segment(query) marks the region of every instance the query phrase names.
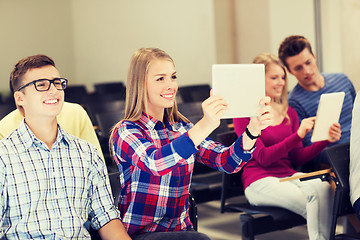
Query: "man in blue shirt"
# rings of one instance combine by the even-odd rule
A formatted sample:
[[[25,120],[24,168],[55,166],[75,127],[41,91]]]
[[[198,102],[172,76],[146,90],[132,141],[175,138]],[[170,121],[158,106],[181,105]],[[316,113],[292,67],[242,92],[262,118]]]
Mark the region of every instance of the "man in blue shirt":
[[[289,73],[294,75],[297,79],[298,83],[289,94],[288,101],[289,105],[296,110],[300,121],[305,118],[316,116],[320,97],[323,93],[345,92],[345,97],[339,121],[342,130],[341,139],[334,144],[350,142],[350,131],[353,105],[356,94],[354,87],[352,83],[344,73],[334,73],[328,74],[319,72],[316,61],[316,57],[313,53],[310,43],[305,37],[297,35],[286,37],[280,45],[278,53],[281,60],[286,67]],[[327,163],[324,152],[311,161],[303,170],[310,171],[320,168],[323,163]],[[311,140],[312,131],[305,136],[303,143],[305,147],[311,144]]]
[[[83,224],[89,219],[93,228],[99,230],[100,236],[104,239],[130,239],[120,220],[120,215],[113,203],[106,167],[98,152],[94,146],[67,133],[58,125],[56,116],[60,113],[64,102],[64,90],[67,85],[67,79],[61,77],[52,59],[44,55],[35,55],[20,60],[15,66],[10,77],[10,85],[14,93],[14,97],[17,106],[23,107],[25,118],[18,128],[0,141],[0,215],[0,238],[13,239],[90,239],[90,235]]]

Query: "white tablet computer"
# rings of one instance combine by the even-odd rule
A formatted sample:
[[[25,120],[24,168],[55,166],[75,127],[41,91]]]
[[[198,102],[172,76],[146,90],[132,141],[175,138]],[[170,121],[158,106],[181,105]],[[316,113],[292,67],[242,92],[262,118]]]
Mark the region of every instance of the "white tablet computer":
[[[255,116],[258,108],[259,108],[259,100],[265,96],[265,69],[263,64],[212,64],[212,86],[214,94],[222,96],[228,102],[228,109],[222,118],[235,118]]]
[[[338,122],[340,116],[344,98],[345,94],[344,92],[337,92],[335,93],[321,94],[314,127],[313,132],[311,139],[312,142],[327,140],[329,139],[329,129],[332,124]]]

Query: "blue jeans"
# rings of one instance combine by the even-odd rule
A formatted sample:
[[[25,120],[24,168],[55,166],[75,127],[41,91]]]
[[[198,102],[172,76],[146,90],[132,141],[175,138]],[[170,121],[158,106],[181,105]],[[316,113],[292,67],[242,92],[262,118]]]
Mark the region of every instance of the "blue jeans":
[[[190,229],[186,231],[166,232],[158,232],[146,233],[134,236],[132,236],[132,240],[210,240],[210,238],[206,235],[202,233],[200,233],[192,229]]]

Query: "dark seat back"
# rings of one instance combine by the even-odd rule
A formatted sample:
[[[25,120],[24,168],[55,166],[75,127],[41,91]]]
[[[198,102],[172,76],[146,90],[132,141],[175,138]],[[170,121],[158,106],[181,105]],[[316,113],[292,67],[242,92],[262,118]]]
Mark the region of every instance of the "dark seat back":
[[[16,106],[14,102],[10,103],[10,102],[8,103],[0,103],[0,120],[4,117],[11,112],[16,109]]]
[[[117,111],[110,111],[100,112],[95,115],[98,126],[101,133],[103,137],[109,139],[111,131],[115,124],[122,120],[123,120],[125,114],[124,110],[121,110],[121,109]]]
[[[194,124],[196,124],[203,116],[203,112],[201,102],[183,102],[177,104],[178,110],[179,112],[187,118]]]
[[[199,84],[201,85],[197,85],[185,86],[179,87],[178,91],[183,102],[201,102],[208,98],[210,95],[210,85],[206,84]]]
[[[125,85],[121,82],[107,82],[105,83],[100,83],[94,84],[95,91],[94,92],[92,98],[93,98],[97,101],[102,101],[121,100],[125,100],[126,96],[126,89]]]
[[[349,179],[349,174],[350,152],[350,146],[349,142],[344,144],[341,144],[330,147],[325,150],[328,157],[329,162],[332,168],[336,178],[336,181],[339,181],[339,186],[338,190],[341,191],[341,195],[339,208],[337,211],[337,215],[343,215],[355,212],[354,211],[350,202],[350,198],[349,196],[350,192]]]
[[[99,101],[87,104],[85,107],[91,120],[93,123],[93,125],[99,125],[98,119],[96,119],[96,115],[108,112],[120,112],[118,111],[124,112],[125,110],[125,101],[121,100],[114,100],[110,101]],[[119,118],[118,121],[120,120]]]
[[[340,144],[327,148],[325,151],[328,157],[328,160],[333,170],[335,177],[333,178],[336,188],[335,187],[333,210],[331,233],[330,240],[337,239],[360,239],[360,234],[341,234],[337,235],[335,234],[337,221],[338,217],[354,213],[354,210],[351,204],[350,199],[349,173],[350,153],[350,143],[343,143],[345,144]]]
[[[84,106],[87,103],[89,96],[86,88],[85,85],[70,85],[64,90],[65,96],[65,101],[68,102],[77,103]]]
[[[187,118],[190,119],[188,120],[194,124],[195,124],[204,116],[202,108],[202,103],[200,102],[182,102],[182,103],[177,104],[179,112]],[[214,130],[208,137],[215,141],[220,142],[220,140],[218,137],[219,134],[230,131],[229,130],[229,120],[227,119],[221,119],[219,127]]]

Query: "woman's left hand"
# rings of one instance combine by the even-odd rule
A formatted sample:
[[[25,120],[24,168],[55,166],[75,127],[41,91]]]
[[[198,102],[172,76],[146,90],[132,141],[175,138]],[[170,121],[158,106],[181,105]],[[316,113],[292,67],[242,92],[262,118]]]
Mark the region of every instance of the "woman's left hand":
[[[329,139],[328,141],[332,143],[336,142],[336,141],[340,140],[341,136],[341,127],[339,123],[335,123],[330,127],[329,132]]]

